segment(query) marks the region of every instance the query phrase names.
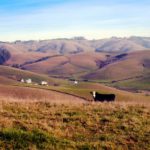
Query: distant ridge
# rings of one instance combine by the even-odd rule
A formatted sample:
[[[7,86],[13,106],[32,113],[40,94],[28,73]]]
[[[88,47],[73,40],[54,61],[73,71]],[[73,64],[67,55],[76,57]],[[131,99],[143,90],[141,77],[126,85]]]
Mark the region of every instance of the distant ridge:
[[[0,47],[5,47],[6,45],[10,47],[10,46],[16,49],[21,48],[27,50],[25,51],[30,51],[49,52],[54,52],[58,54],[75,53],[77,53],[85,51],[107,52],[121,52],[119,53],[125,52],[129,52],[143,50],[149,50],[150,48],[150,37],[142,37],[134,36],[127,38],[122,38],[114,37],[105,39],[95,40],[88,40],[85,38],[81,36],[82,37],[74,37],[70,39],[60,39],[44,40],[36,41],[32,40],[26,41],[20,41],[20,40],[13,42],[0,42]],[[8,48],[9,51],[12,48]]]

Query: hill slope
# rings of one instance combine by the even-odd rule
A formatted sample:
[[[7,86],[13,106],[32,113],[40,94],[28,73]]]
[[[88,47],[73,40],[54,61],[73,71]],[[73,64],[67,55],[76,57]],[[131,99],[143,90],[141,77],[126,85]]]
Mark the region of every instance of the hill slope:
[[[149,73],[150,67],[149,65],[150,61],[150,51],[139,51],[141,52],[136,52],[127,54],[127,53],[123,55],[122,53],[123,58],[118,59],[110,58],[101,63],[104,65],[100,65],[100,68],[91,73],[85,76],[89,79],[98,79],[115,80],[121,80],[130,78],[138,76],[141,76],[147,73]],[[121,56],[121,55],[117,55],[117,57]]]
[[[114,37],[109,39],[95,40],[87,40],[83,38],[67,39],[44,40],[42,41],[18,41],[10,43],[6,42],[0,42],[0,64],[6,65],[25,70],[38,73],[43,74],[54,77],[63,78],[72,78],[86,80],[84,79],[93,80],[102,80],[114,82],[119,82],[123,80],[127,80],[134,79],[135,83],[138,80],[139,83],[146,80],[149,76],[150,56],[149,49],[150,51],[150,38],[142,37],[118,38]]]
[[[32,72],[28,71],[15,68],[11,67],[5,66],[0,65],[0,83],[6,85],[8,84],[13,85],[19,84],[19,85],[21,84],[20,81],[22,78],[25,79],[31,78],[33,82],[34,83],[38,83],[40,84],[43,80],[48,82],[50,85],[61,84],[63,83],[64,85],[65,81],[64,80],[51,78],[46,75],[40,74],[39,74]]]

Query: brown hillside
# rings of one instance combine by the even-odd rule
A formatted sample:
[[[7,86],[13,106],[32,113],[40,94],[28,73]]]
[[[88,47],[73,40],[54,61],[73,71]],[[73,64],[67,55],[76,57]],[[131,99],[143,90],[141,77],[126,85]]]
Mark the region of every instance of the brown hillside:
[[[141,52],[129,53],[128,55],[124,60],[116,61],[118,62],[111,63],[105,67],[101,69],[98,69],[89,74],[85,76],[85,78],[92,79],[99,79],[114,80],[118,80],[130,78],[134,77],[143,76],[149,72],[149,67],[150,51],[139,51]]]

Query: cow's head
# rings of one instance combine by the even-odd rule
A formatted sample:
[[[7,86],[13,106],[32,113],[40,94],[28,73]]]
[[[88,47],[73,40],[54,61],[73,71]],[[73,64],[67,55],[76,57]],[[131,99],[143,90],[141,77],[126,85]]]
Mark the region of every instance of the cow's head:
[[[90,92],[95,99],[96,96],[96,91],[91,91],[93,92]]]

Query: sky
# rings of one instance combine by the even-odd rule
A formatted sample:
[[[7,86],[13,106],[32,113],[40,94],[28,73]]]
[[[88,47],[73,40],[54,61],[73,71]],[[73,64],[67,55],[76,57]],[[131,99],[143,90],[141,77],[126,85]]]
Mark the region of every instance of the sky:
[[[0,0],[0,41],[30,40],[37,40],[59,38],[70,38],[76,36],[83,36],[89,39],[97,39],[106,38],[114,36],[120,37],[139,36],[143,36],[150,37],[150,0]]]

